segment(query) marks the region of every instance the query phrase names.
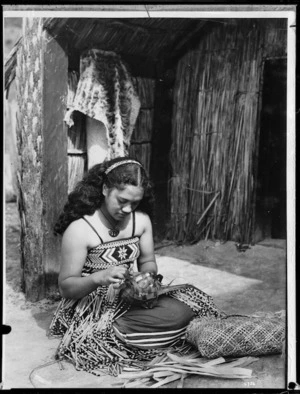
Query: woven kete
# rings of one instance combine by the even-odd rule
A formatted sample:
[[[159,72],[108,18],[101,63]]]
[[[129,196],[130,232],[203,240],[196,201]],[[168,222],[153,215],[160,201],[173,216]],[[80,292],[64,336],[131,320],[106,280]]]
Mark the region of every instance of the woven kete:
[[[234,315],[221,318],[206,318],[194,319],[189,325],[187,329],[186,336],[187,341],[196,346],[203,357],[209,358],[213,358],[231,356],[255,356],[280,353],[282,352],[285,333],[285,319],[274,315],[272,318]]]

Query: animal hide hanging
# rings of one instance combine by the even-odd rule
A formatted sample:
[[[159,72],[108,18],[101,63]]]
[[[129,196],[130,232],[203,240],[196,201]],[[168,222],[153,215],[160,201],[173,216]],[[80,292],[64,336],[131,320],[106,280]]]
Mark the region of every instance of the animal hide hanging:
[[[130,140],[140,108],[140,102],[135,90],[130,74],[118,55],[113,52],[109,52],[96,49],[91,49],[81,54],[80,76],[74,99],[72,104],[68,109],[65,118],[66,122],[70,128],[74,124],[73,117],[73,111],[79,111],[86,115],[103,123],[105,127],[108,146],[108,153],[107,158],[111,158],[128,155],[128,149],[130,144]]]

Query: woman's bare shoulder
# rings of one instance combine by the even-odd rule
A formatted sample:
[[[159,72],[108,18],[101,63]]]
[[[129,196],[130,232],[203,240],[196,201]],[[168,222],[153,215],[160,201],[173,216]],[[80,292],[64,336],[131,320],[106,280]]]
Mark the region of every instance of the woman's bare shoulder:
[[[68,226],[63,235],[63,240],[67,240],[72,239],[72,241],[77,241],[81,244],[87,242],[87,223],[81,218],[74,221]]]
[[[144,212],[140,211],[135,211],[136,219],[137,220],[141,221],[146,222],[150,221],[150,219],[149,215]]]
[[[143,232],[144,230],[148,228],[152,228],[152,224],[149,215],[141,211],[136,211],[136,219],[137,229],[139,229]]]

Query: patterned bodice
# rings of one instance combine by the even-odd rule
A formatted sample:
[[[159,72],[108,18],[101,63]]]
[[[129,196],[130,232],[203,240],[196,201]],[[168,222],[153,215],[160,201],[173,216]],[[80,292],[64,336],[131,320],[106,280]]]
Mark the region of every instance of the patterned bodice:
[[[140,254],[139,241],[139,237],[132,237],[130,238],[102,243],[95,247],[90,249],[87,256],[85,264],[82,270],[82,276],[87,276],[93,272],[105,269],[109,267],[124,264],[131,264],[138,258]]]

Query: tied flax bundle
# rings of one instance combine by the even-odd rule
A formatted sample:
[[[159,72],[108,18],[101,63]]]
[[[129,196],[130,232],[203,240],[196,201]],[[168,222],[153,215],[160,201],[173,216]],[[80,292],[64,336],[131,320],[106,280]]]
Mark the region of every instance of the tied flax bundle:
[[[143,306],[145,308],[152,308],[156,305],[158,297],[163,294],[186,287],[186,285],[175,285],[177,286],[164,285],[163,286],[161,282],[163,278],[160,274],[156,275],[152,273],[148,272],[144,273],[131,273],[128,271],[122,284],[119,289],[120,289],[119,296],[121,299],[129,304],[135,304]]]

